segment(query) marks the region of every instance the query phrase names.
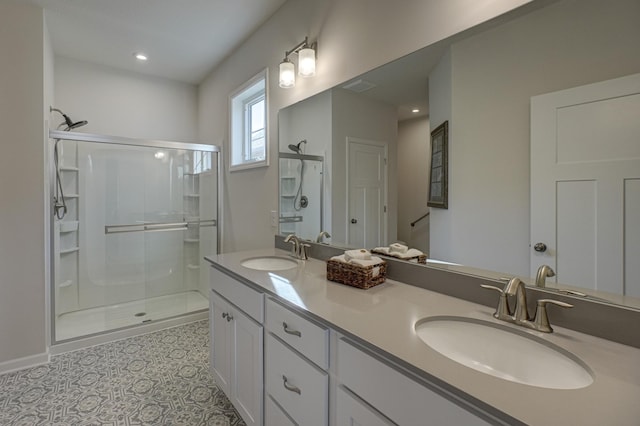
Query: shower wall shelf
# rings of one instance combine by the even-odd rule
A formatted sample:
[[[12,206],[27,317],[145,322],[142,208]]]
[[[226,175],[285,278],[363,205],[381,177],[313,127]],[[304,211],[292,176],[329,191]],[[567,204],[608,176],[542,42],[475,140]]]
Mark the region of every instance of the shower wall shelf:
[[[74,199],[79,198],[79,194],[64,194],[64,198],[67,199]]]
[[[80,168],[76,167],[63,166],[59,168],[60,171],[65,172],[78,172]]]
[[[60,224],[60,232],[63,233],[67,233],[76,231],[78,228],[78,221],[61,221]]]
[[[74,253],[79,251],[79,247],[71,247],[73,248],[69,248],[60,250],[60,253],[61,255],[66,254]]]
[[[73,281],[71,280],[67,280],[62,282],[61,282],[58,287],[60,288],[64,288],[69,287],[73,284]]]

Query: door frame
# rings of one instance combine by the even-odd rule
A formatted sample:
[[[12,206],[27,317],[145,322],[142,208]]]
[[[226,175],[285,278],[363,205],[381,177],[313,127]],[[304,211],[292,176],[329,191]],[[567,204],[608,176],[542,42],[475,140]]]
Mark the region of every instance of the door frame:
[[[350,234],[349,230],[350,218],[350,158],[349,154],[351,145],[355,143],[373,146],[383,149],[384,160],[383,175],[383,193],[382,200],[383,204],[382,209],[383,213],[382,218],[382,239],[381,244],[386,244],[388,239],[388,189],[389,173],[388,154],[389,148],[386,142],[347,136],[345,145],[346,149],[345,158],[346,167],[345,182],[346,186],[345,191],[345,239],[348,245],[350,242]]]

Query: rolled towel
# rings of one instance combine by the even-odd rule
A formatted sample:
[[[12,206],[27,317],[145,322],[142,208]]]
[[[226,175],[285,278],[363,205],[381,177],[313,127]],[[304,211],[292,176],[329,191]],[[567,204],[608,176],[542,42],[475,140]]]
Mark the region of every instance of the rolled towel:
[[[400,243],[392,243],[389,247],[389,252],[392,253],[406,253],[409,248],[405,245]]]
[[[371,258],[371,254],[368,250],[364,249],[359,249],[355,250],[349,250],[345,251],[344,255],[347,262],[349,262],[353,260],[370,260]]]
[[[343,254],[341,255],[339,255],[331,257],[330,260],[338,261],[339,262],[348,263],[345,258],[345,255]]]

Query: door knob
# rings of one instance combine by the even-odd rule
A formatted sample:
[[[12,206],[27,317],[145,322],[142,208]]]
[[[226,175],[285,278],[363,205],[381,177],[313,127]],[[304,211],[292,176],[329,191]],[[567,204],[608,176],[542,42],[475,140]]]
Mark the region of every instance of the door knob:
[[[544,252],[548,249],[547,248],[546,244],[539,242],[534,245],[534,250],[537,252]]]
[[[351,222],[352,224],[356,224],[357,223],[357,219],[353,218],[352,217]]]

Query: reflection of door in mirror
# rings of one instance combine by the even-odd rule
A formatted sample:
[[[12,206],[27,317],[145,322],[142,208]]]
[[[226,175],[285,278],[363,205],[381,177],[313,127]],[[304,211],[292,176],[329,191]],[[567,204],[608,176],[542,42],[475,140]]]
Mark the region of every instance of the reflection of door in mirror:
[[[378,247],[386,244],[386,218],[387,152],[386,144],[372,141],[347,137],[348,166],[347,177],[348,221],[347,225],[348,233],[348,245],[358,247]]]
[[[548,264],[555,270],[558,282],[569,283],[588,289],[639,297],[640,287],[637,278],[640,274],[640,235],[640,145],[638,141],[640,133],[640,73],[629,76],[533,97],[531,111],[532,144],[531,155],[531,230],[532,246],[539,241],[545,243],[549,249],[542,252],[531,251],[531,271],[532,277],[540,265]]]

